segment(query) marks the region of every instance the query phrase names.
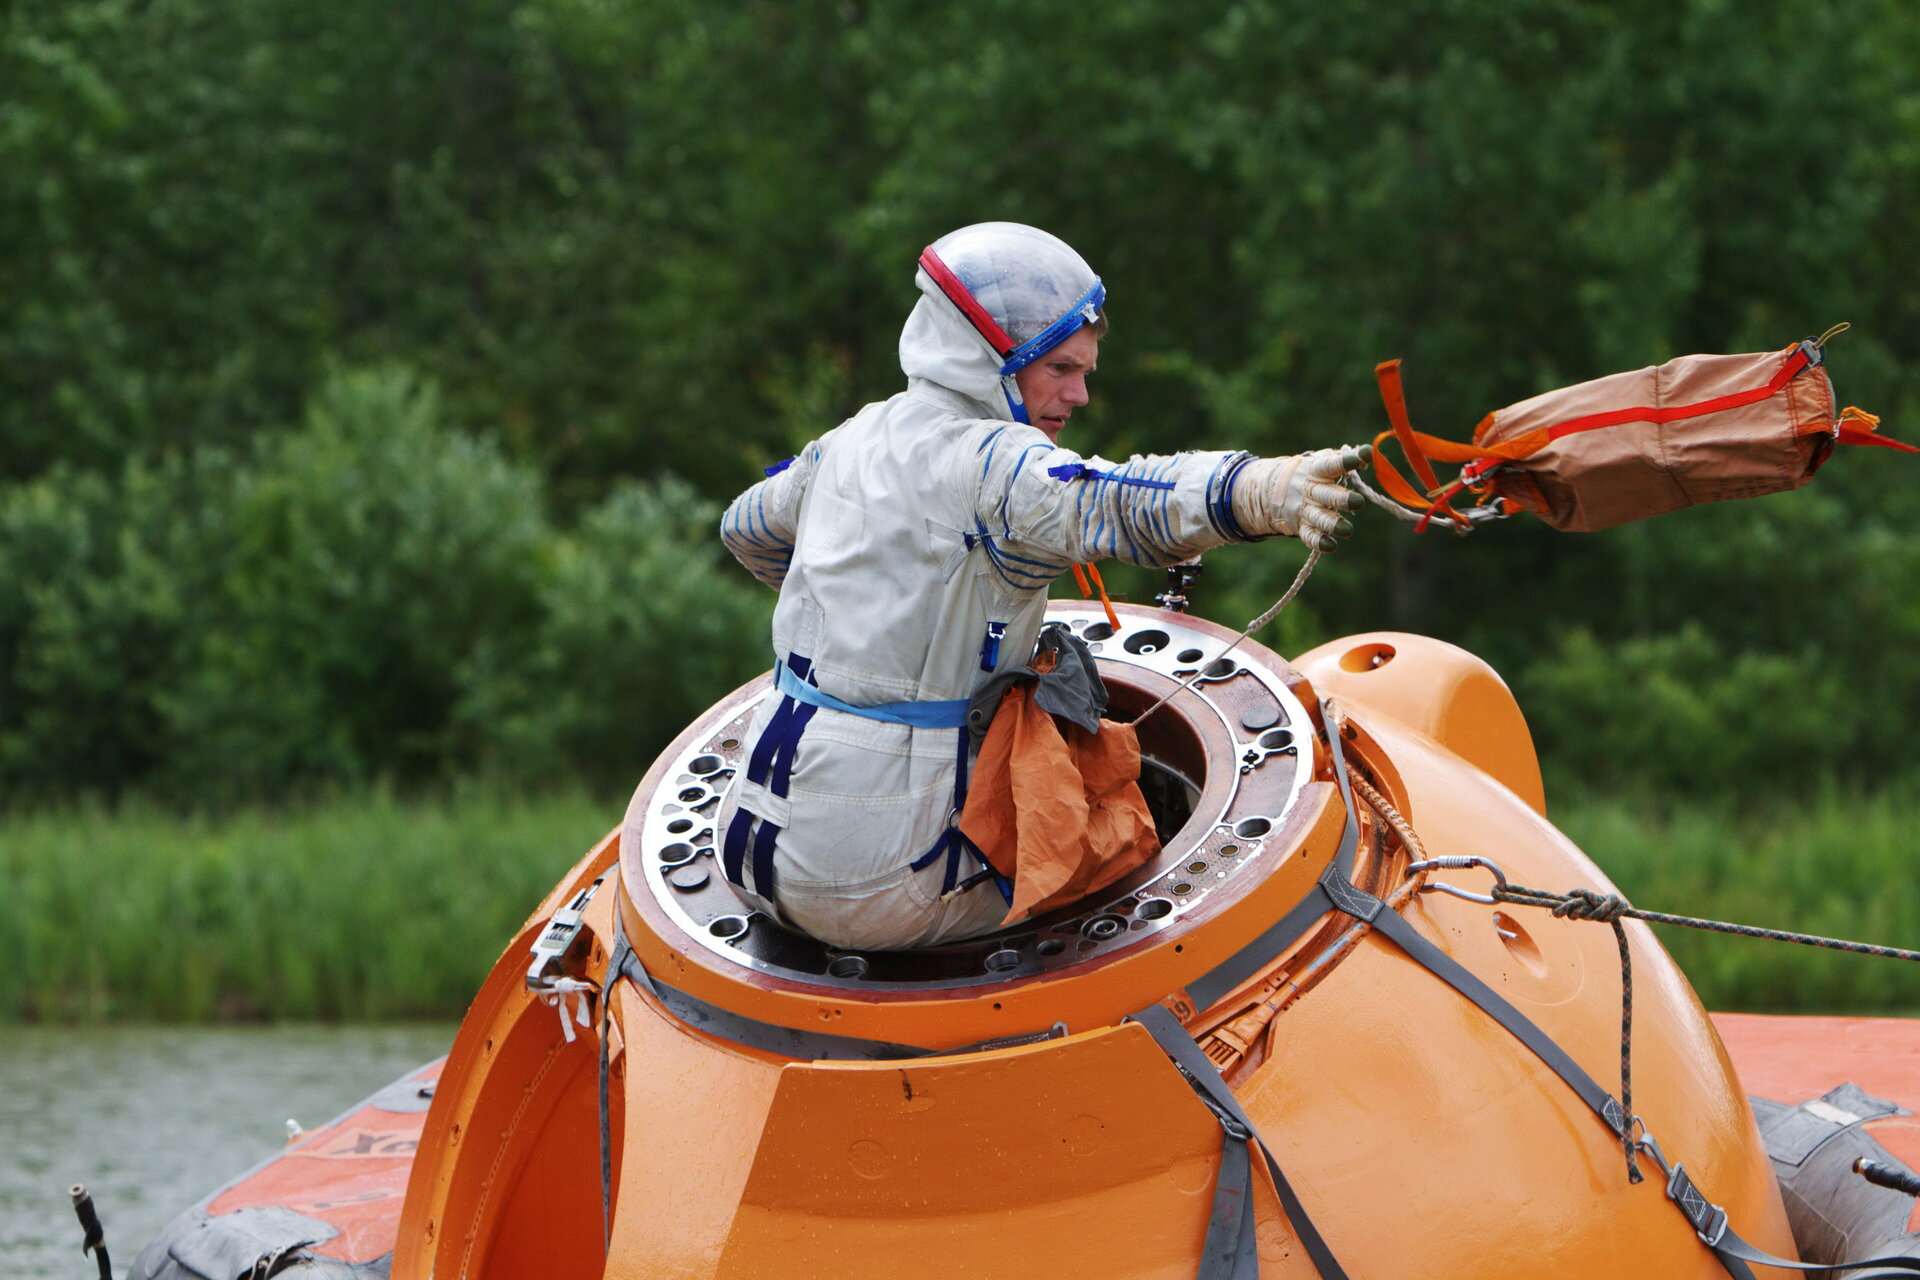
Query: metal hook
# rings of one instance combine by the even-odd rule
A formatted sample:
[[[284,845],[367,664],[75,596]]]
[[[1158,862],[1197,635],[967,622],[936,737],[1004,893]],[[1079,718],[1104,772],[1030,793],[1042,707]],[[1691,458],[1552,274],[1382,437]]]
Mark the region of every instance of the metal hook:
[[[1491,860],[1475,855],[1449,855],[1410,863],[1404,873],[1409,877],[1421,872],[1436,869],[1453,870],[1483,868],[1491,872],[1498,888],[1505,890],[1508,886],[1508,880],[1503,870]],[[1462,899],[1485,905],[1497,905],[1499,900],[1493,896],[1477,893],[1444,883],[1426,883],[1419,887],[1420,892],[1443,892]]]
[[[1419,886],[1419,893],[1441,892],[1482,905],[1498,905],[1498,900],[1494,897],[1465,890],[1453,885],[1442,883],[1430,883]]]
[[[1637,1153],[1647,1155],[1657,1166],[1663,1175],[1671,1179],[1675,1166],[1669,1163],[1658,1143],[1651,1135],[1646,1133],[1643,1123],[1638,1116],[1634,1116],[1631,1123],[1640,1125],[1643,1136],[1634,1140],[1632,1145]]]

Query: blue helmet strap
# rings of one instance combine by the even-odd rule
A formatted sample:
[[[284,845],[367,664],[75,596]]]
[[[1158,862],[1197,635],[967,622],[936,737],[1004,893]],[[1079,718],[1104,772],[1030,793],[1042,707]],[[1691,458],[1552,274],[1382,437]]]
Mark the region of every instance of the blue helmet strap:
[[[1037,360],[1066,340],[1096,317],[1105,299],[1104,285],[1097,277],[1092,286],[1058,319],[1040,333],[1008,354],[1000,370],[1003,377],[1014,374]]]
[[[1105,297],[1104,285],[1097,277],[1091,288],[1058,319],[1037,335],[1008,354],[1000,370],[1002,387],[1014,420],[1025,425],[1031,421],[1016,381],[1017,373],[1039,359],[1096,318]]]
[[[1015,376],[1011,373],[1002,375],[1001,382],[1014,421],[1024,424],[1030,424],[1030,419]]]

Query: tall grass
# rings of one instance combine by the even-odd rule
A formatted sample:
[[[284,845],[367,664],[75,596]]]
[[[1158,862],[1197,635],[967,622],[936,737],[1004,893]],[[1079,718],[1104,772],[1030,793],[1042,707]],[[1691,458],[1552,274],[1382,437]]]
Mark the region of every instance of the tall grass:
[[[509,936],[563,872],[618,820],[618,806],[571,793],[535,800],[507,799],[477,789],[437,800],[402,800],[378,790],[352,794],[309,809],[244,811],[219,819],[176,816],[145,807],[86,808],[0,821],[0,1020],[390,1019],[458,1016]]]
[[[1864,796],[1828,786],[1795,803],[1714,801],[1701,805],[1578,797],[1549,808],[1549,814],[1604,870],[1637,907],[1920,950],[1920,896],[1912,891],[1920,859],[1920,787],[1910,785]],[[1654,926],[1709,1008],[1753,1011],[1920,1013],[1920,964],[1711,933],[1675,926]]]
[[[505,941],[562,872],[618,819],[617,806],[578,793],[517,800],[473,788],[438,800],[403,800],[379,791],[348,794],[309,809],[243,811],[218,820],[175,816],[150,807],[82,808],[4,821],[0,835],[0,1020],[384,1019],[458,1016]],[[1671,801],[1557,796],[1551,814],[1638,906],[1920,948],[1920,897],[1908,892],[1920,830],[1920,787],[1856,797],[1829,788],[1797,806],[1679,805]],[[1920,1013],[1920,965],[1663,927],[1659,934],[1713,1009]]]

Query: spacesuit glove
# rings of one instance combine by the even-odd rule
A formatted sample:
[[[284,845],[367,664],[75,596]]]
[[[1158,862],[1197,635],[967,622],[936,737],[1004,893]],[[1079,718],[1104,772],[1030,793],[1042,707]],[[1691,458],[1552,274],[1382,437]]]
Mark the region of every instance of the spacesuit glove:
[[[1314,451],[1290,457],[1249,461],[1233,479],[1232,506],[1235,519],[1247,533],[1256,535],[1279,534],[1298,537],[1315,551],[1335,551],[1340,539],[1352,534],[1352,524],[1343,514],[1357,507],[1359,496],[1340,483],[1346,474],[1366,464],[1372,456],[1371,445]]]

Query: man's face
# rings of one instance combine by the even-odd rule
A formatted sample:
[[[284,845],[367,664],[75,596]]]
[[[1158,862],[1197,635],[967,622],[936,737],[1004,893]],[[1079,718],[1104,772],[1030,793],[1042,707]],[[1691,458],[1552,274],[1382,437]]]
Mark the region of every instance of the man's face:
[[[1025,403],[1030,422],[1055,443],[1073,410],[1088,403],[1087,378],[1096,368],[1099,339],[1089,330],[1083,327],[1038,360],[1015,374],[1015,379]]]

